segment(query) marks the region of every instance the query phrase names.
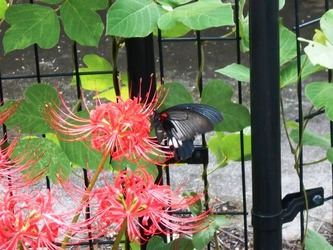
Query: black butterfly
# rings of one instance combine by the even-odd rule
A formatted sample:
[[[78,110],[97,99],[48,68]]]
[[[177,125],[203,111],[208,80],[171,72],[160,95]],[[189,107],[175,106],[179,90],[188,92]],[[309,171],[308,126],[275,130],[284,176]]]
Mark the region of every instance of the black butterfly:
[[[173,151],[175,149],[175,158],[178,159],[184,160],[191,157],[194,147],[193,143],[195,135],[204,133],[214,130],[214,125],[224,120],[220,112],[214,108],[210,106],[202,104],[180,104],[168,108],[160,113],[156,111],[153,116],[153,120],[156,134],[159,143],[167,143]]]

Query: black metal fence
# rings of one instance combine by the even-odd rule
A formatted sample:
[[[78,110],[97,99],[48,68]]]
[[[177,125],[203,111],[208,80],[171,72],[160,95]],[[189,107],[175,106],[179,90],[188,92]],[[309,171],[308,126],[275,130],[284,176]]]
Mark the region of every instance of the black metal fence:
[[[251,99],[252,129],[252,180],[253,190],[252,201],[253,249],[282,249],[282,224],[292,220],[297,213],[301,212],[300,226],[303,240],[304,216],[302,212],[305,208],[303,192],[303,158],[299,158],[300,176],[300,192],[292,194],[281,201],[281,146],[280,113],[279,48],[278,1],[265,1],[255,0],[249,2],[250,23]],[[239,2],[236,0],[234,7],[236,30],[235,37],[221,37],[221,29],[212,29],[201,32],[197,31],[183,38],[163,38],[160,31],[157,38],[151,37],[126,40],[127,57],[120,53],[120,61],[127,65],[130,82],[140,82],[140,78],[150,81],[150,75],[156,71],[160,81],[179,80],[189,83],[187,87],[192,88],[194,82],[198,84],[199,93],[207,80],[219,76],[214,71],[233,62],[239,64],[248,62],[248,54],[241,54],[238,22],[239,16]],[[79,68],[84,54],[93,52],[111,58],[111,43],[107,37],[98,49],[82,48],[64,37],[55,48],[47,51],[39,49],[37,45],[23,51],[16,51],[2,57],[0,63],[0,75],[1,101],[20,96],[24,87],[34,82],[61,83],[71,94],[71,98],[80,98],[81,93]],[[219,212],[219,214],[242,217],[242,244],[233,247],[252,248],[248,222],[249,217],[246,181],[249,177],[245,167],[249,165],[245,160],[243,153],[243,132],[240,136],[241,153],[243,158],[238,169],[241,174],[242,194],[241,205],[236,209]],[[197,147],[192,157],[186,162],[202,166],[197,176],[202,179],[206,202],[214,197],[209,197],[209,190],[214,188],[209,182],[207,175],[208,161],[205,138],[203,137],[201,146]],[[292,25],[297,37],[301,36],[302,30],[310,26],[313,31],[318,23],[318,17],[304,21],[304,16],[312,13],[302,13],[303,1],[296,0],[292,3],[288,2],[288,8],[292,7],[294,11],[293,15],[284,17]],[[297,84],[298,101],[298,115],[299,126],[302,127],[303,107],[303,82],[300,77]],[[242,81],[233,83],[238,92],[238,103],[248,103],[248,87],[244,87]],[[316,4],[315,12],[323,14],[330,6],[328,0]],[[319,205],[310,203],[315,195],[322,195],[322,189],[308,191],[310,207]],[[64,84],[76,75],[76,93]],[[301,47],[299,41],[294,41],[297,45],[297,69],[301,71],[300,57]],[[167,167],[164,181],[170,185],[172,176]],[[87,72],[84,74],[110,74],[111,72]],[[332,199],[331,194],[326,194],[326,198],[322,202]],[[331,82],[332,74],[329,70],[327,81]],[[210,244],[207,249],[215,249],[214,245]],[[332,175],[333,168],[325,173]],[[191,171],[190,166],[184,173]],[[47,187],[52,189],[48,180]],[[90,249],[95,242],[90,242]],[[173,55],[180,52],[181,56]],[[218,174],[213,178],[220,178]]]

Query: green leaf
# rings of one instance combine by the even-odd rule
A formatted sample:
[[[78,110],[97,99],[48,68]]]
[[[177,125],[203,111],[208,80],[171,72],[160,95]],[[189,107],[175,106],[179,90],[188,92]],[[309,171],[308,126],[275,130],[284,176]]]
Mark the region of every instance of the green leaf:
[[[64,1],[65,0],[40,0],[38,1],[44,2],[50,4],[58,4]]]
[[[4,19],[6,10],[7,10],[8,6],[7,1],[5,0],[0,0],[0,20],[3,19]]]
[[[318,64],[329,69],[333,69],[333,61],[331,60],[333,56],[333,33],[332,29],[333,21],[333,10],[328,10],[322,17],[320,21],[320,25],[323,32],[321,34],[321,38],[322,39],[318,40],[318,30],[314,37],[314,41],[308,40],[301,38],[298,39],[301,41],[309,43],[304,49],[305,52],[308,56],[310,60],[314,65]],[[326,41],[323,39],[326,38]]]
[[[239,18],[238,23],[239,21],[239,35],[241,39],[240,40],[240,48],[243,53],[249,51],[249,16],[247,16],[245,17],[243,13],[245,12],[244,9],[246,1],[244,0],[240,0],[239,3],[239,13],[238,11]]]
[[[192,95],[189,92],[183,84],[176,82],[172,82],[174,83],[166,83],[162,85],[162,88],[165,89],[165,92],[167,96],[164,101],[159,110],[163,110],[167,108],[178,104],[187,103],[193,103]]]
[[[228,161],[226,156],[223,154],[221,141],[223,138],[225,133],[217,131],[215,133],[216,135],[211,137],[209,140],[208,145],[209,150],[214,154],[216,159],[217,165],[215,168],[215,169],[220,168],[222,168],[228,165]]]
[[[144,37],[150,34],[157,26],[157,22],[163,11],[162,7],[156,3],[152,0],[122,0],[120,1],[116,1],[110,8],[107,14],[107,23],[106,34],[111,35],[125,37]]]
[[[311,146],[315,146],[320,147],[325,149],[329,149],[331,147],[330,140],[329,138],[318,135],[308,129],[304,129],[302,139],[303,145]],[[290,131],[290,136],[295,143],[298,143],[299,141],[299,130],[298,128],[296,129],[292,129],[291,133]]]
[[[243,65],[235,63],[233,63],[223,68],[216,70],[216,72],[227,76],[238,81],[247,82],[247,83],[250,82],[250,69],[247,67]]]
[[[157,178],[159,173],[158,174],[158,170],[155,164],[148,162],[142,159],[138,159],[138,161],[134,162],[132,162],[128,160],[124,157],[121,158],[117,160],[113,160],[111,161],[112,169],[116,171],[120,171],[124,170],[129,169],[132,171],[134,171],[139,168],[142,167],[144,167],[147,172],[154,177]]]
[[[279,10],[281,10],[284,6],[285,4],[285,0],[279,0]]]
[[[191,29],[196,30],[201,30],[213,27],[217,27],[229,25],[234,25],[233,16],[233,12],[231,6],[231,4],[227,3],[225,4],[218,0],[202,0],[187,4],[179,7],[162,15],[158,22],[158,27],[162,30],[168,30],[172,29],[177,22],[183,23],[183,24]]]
[[[147,250],[176,250],[174,249],[181,250],[193,250],[194,248],[192,241],[188,238],[184,237],[175,239],[169,243],[168,244],[164,243],[164,241],[162,237],[158,236],[153,236],[149,241],[147,245]]]
[[[321,108],[325,108],[325,112],[328,118],[332,121],[333,121],[333,86],[331,83],[321,82],[316,82],[309,84],[305,89],[305,93],[308,98],[311,102],[317,109]]]
[[[18,49],[23,49],[35,43],[37,43],[41,48],[46,49],[51,48],[56,45],[59,39],[60,29],[59,21],[55,11],[53,9],[46,6],[42,6],[37,4],[17,4],[8,8],[5,14],[5,19],[11,26],[5,33],[3,42],[5,53]]]
[[[298,78],[297,61],[296,59],[291,61],[287,64],[281,69],[280,78],[280,87],[283,88],[292,84],[298,83],[297,82]],[[322,66],[318,65],[314,65],[309,61],[305,55],[304,55],[302,56],[301,57],[301,62],[302,68],[301,72],[302,80],[304,80],[314,73],[325,70]]]
[[[333,33],[332,29],[333,21],[333,9],[329,10],[322,16],[322,17],[320,21],[320,25],[321,29],[325,35],[328,41],[332,44],[333,44]]]
[[[52,103],[59,105],[60,102],[57,91],[52,87],[46,84],[35,84],[30,86],[26,89],[24,94],[24,98],[20,106],[17,110],[6,122],[7,127],[15,128],[19,127],[22,133],[29,133],[44,134],[52,131],[50,127],[41,114],[40,109],[45,107],[45,103]]]
[[[92,170],[96,169],[98,165],[102,158],[102,156],[100,152],[88,147],[87,142],[81,141],[68,141],[60,140],[60,145],[62,149],[73,164],[77,165],[79,167]],[[109,160],[107,160],[104,165],[105,170],[109,165]]]
[[[113,86],[113,74],[91,74],[89,75],[80,75],[81,84],[83,89],[101,92]],[[78,68],[80,73],[90,72],[107,71],[112,71],[112,65],[105,59],[95,54],[88,54],[83,57],[83,63],[88,67]],[[76,85],[76,76],[74,76],[70,84],[72,85]]]
[[[307,234],[305,238],[305,246],[307,250],[332,250],[333,248],[333,246],[321,235],[317,232],[309,228],[307,231]]]
[[[104,26],[101,17],[94,11],[97,10],[106,8],[107,0],[90,1],[92,0],[68,0],[62,5],[60,9],[60,13],[64,29],[69,38],[75,41],[84,46],[93,46],[97,47],[101,36],[104,29]]]
[[[31,156],[26,160],[32,159],[36,159],[36,155],[41,157],[34,165],[34,166],[24,171],[23,175],[24,174],[28,179],[41,178],[44,176],[48,176],[53,183],[56,183],[61,177],[61,180],[66,180],[71,172],[70,162],[65,154],[58,145],[51,140],[44,138],[30,138],[26,139],[21,139],[16,147],[15,146],[14,156],[20,157],[20,155],[27,155]]]
[[[196,202],[189,207],[190,210],[193,215],[197,216],[201,214],[203,210],[203,207],[202,203],[200,199],[199,198]],[[198,194],[194,192],[189,192],[191,193],[185,193],[181,195],[187,198],[191,198],[197,196]]]
[[[331,83],[325,82],[314,82],[305,87],[305,93],[306,95],[316,108],[321,108],[325,106],[326,105],[331,103],[333,99],[333,86]]]
[[[279,51],[280,55],[280,65],[282,65],[294,58],[295,58],[297,54],[296,51],[296,35],[280,23],[279,29],[280,45]]]
[[[240,138],[240,134],[238,133],[234,133],[236,134],[229,134],[224,136],[221,141],[221,146],[223,155],[228,159],[226,160],[237,161],[241,161],[241,151]],[[243,137],[244,149],[244,159],[246,160],[250,160],[251,156],[251,136],[249,135],[245,135],[244,133]]]
[[[214,169],[222,168],[228,165],[228,161],[241,161],[240,133],[227,134],[220,132],[215,132],[216,135],[211,137],[208,143],[208,147],[215,156],[217,164]],[[244,160],[251,160],[251,136],[244,133],[243,137],[244,149]]]
[[[329,148],[326,153],[326,156],[329,162],[330,161],[332,164],[333,162],[333,148]]]
[[[215,232],[222,226],[229,224],[229,221],[225,218],[227,217],[220,215],[216,215],[218,216],[209,216],[206,223],[211,223],[208,227],[203,230],[199,232],[194,234],[193,239],[193,244],[196,250],[197,249],[204,249],[204,248],[210,241],[214,235]]]
[[[233,95],[233,90],[231,86],[224,82],[220,80],[212,80],[206,84],[203,90],[201,98],[201,103],[209,105],[218,109],[222,113],[224,120],[216,126],[215,130],[219,131],[220,130],[228,132],[237,132],[250,125],[250,115],[248,109],[244,106],[240,104],[231,102],[231,99]]]
[[[96,169],[98,165],[102,158],[101,152],[94,150],[88,140],[84,141],[83,140],[79,141],[70,141],[66,139],[66,135],[61,135],[65,140],[59,140],[60,146],[70,160],[73,164],[82,168],[91,169]],[[80,117],[85,118],[89,117],[88,111],[84,110],[85,111],[80,111],[76,114]],[[106,160],[104,167],[106,169],[109,165],[109,160]],[[75,121],[70,120],[67,122],[75,123]]]
[[[183,24],[183,23],[173,20],[165,20],[163,21],[169,22],[168,25],[168,29],[161,30],[161,33],[163,37],[167,37],[171,38],[180,37],[186,35],[191,29]],[[154,35],[157,35],[156,29],[154,32]],[[164,17],[167,18],[171,18],[170,14],[168,17]]]
[[[178,6],[181,5],[185,4],[191,1],[192,0],[157,0],[157,2],[163,6],[169,6],[173,8]]]

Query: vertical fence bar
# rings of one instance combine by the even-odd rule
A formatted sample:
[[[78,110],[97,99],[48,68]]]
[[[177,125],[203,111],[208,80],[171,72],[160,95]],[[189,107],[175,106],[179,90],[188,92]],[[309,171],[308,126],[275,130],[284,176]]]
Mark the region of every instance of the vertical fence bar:
[[[250,47],[251,69],[250,83],[251,91],[251,115],[252,137],[252,170],[253,202],[252,214],[253,236],[254,249],[267,249],[271,250],[278,249],[282,249],[281,196],[281,168],[280,135],[280,119],[279,100],[280,96],[279,71],[279,36],[278,13],[278,0],[272,0],[264,1],[258,0],[251,0],[249,4],[250,26]]]
[[[241,170],[242,176],[241,180],[242,184],[242,198],[243,218],[243,222],[244,246],[244,250],[248,250],[248,226],[247,217],[248,215],[247,210],[246,187],[246,176],[245,165],[244,142],[244,134],[242,129],[240,132],[240,142],[241,164]],[[238,1],[235,1],[235,13],[236,35],[236,53],[237,63],[241,65],[241,46],[239,18],[240,18],[239,14],[240,8],[240,0],[236,0]],[[243,103],[243,99],[242,82],[238,80],[238,101],[241,105]]]

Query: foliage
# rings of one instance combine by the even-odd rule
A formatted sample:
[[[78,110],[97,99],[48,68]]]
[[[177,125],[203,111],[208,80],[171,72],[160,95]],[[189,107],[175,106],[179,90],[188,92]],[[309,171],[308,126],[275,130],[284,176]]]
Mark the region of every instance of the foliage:
[[[333,246],[329,244],[327,240],[321,235],[315,231],[311,229],[309,229],[305,241],[305,245],[306,249],[311,250],[319,249],[332,250],[333,248]]]
[[[16,4],[9,6],[7,10],[4,1],[0,7],[0,14],[6,10],[4,19],[11,27],[6,31],[3,42],[5,53],[19,49],[23,49],[35,43],[39,45],[42,49],[47,49],[55,46],[59,40],[60,34],[60,21],[66,34],[71,40],[75,41],[84,46],[93,46],[97,47],[104,30],[104,25],[101,17],[96,11],[107,9],[107,0],[89,1],[91,0],[79,0],[57,1],[43,0],[48,5],[34,4]],[[151,33],[158,28],[174,36],[180,36],[185,34],[192,29],[201,30],[209,28],[229,25],[233,25],[233,12],[230,3],[222,3],[218,0],[203,0],[182,5],[184,1],[162,1],[144,0],[140,1],[132,0],[116,1],[111,5],[106,14],[106,34],[121,37],[144,37]]]

